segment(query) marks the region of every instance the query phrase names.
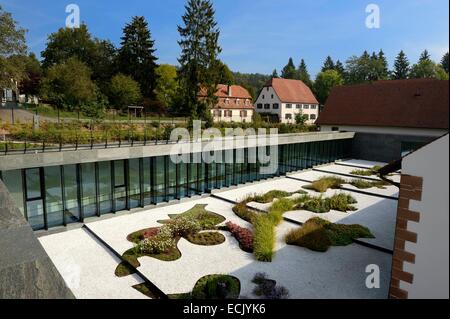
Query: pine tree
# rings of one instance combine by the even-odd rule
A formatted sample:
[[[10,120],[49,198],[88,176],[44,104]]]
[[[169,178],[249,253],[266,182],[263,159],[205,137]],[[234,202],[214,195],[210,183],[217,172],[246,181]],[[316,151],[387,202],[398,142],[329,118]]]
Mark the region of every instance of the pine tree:
[[[441,60],[441,63],[440,64],[442,68],[447,72],[445,73],[449,73],[449,52],[445,53]]]
[[[322,72],[324,72],[328,70],[335,70],[335,66],[336,67],[334,62],[330,56],[327,56],[326,61],[325,59],[324,64],[322,68]]]
[[[419,57],[419,62],[426,62],[431,61],[431,57],[428,51],[425,49],[421,54],[420,59]]]
[[[289,58],[288,64],[282,69],[281,77],[285,79],[295,79],[297,74],[296,73],[296,69],[292,58]]]
[[[335,70],[343,77],[344,77],[345,71],[345,70],[344,66],[340,60],[337,60],[335,66]]]
[[[308,87],[312,88],[312,82],[305,62],[304,59],[301,59],[301,62],[298,69],[298,79],[305,83]]]
[[[157,59],[155,56],[154,42],[151,38],[151,34],[148,27],[148,24],[143,16],[139,17],[133,17],[132,22],[126,25],[123,30],[123,35],[121,39],[121,46],[118,57],[119,71],[125,75],[129,75],[140,84],[141,90],[144,97],[153,98],[157,77],[155,72]]]
[[[410,65],[406,55],[403,51],[400,51],[395,60],[394,65],[394,69],[392,75],[392,79],[407,79],[409,76],[410,69]]]
[[[379,75],[379,79],[387,79],[389,76],[389,68],[387,60],[385,55],[382,49],[381,49],[378,54],[379,70],[380,71]]]
[[[272,74],[272,78],[279,78],[279,77],[278,73],[276,69],[275,68]]]
[[[215,96],[218,82],[218,67],[219,65],[218,56],[221,51],[218,41],[220,33],[215,20],[215,13],[211,0],[189,0],[185,8],[185,14],[181,17],[185,26],[178,26],[178,31],[182,39],[178,43],[181,48],[181,55],[178,60],[180,65],[179,74],[179,79],[182,90],[183,100],[185,104],[184,109],[189,112],[191,118],[195,119],[200,118],[209,122],[211,121],[211,115],[209,109],[217,100]],[[198,97],[201,87],[205,90],[207,95],[204,101],[199,101]]]

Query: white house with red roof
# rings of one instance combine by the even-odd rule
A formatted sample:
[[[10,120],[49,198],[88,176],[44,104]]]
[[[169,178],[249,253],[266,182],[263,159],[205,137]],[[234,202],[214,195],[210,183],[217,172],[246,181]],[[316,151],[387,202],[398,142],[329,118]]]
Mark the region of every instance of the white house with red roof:
[[[314,124],[318,117],[319,113],[319,103],[312,92],[309,87],[299,80],[295,80],[278,78],[273,78],[264,86],[260,93],[256,102],[256,111],[261,114],[266,114],[277,115],[281,123],[295,123],[295,121],[297,114],[302,114],[308,117],[306,123],[310,124]]]
[[[237,85],[230,85],[218,84],[217,89],[216,96],[218,100],[217,104],[210,109],[214,120],[214,122],[251,122],[255,109],[251,96],[247,90],[241,86]],[[202,98],[206,97],[206,93],[202,89],[198,98]]]

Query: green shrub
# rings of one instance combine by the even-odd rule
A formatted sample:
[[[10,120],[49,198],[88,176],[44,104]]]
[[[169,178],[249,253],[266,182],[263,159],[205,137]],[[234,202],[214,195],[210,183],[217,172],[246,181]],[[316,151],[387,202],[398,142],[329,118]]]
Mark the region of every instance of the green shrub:
[[[326,192],[329,188],[333,189],[337,189],[341,187],[341,185],[345,183],[345,180],[339,177],[335,177],[332,176],[328,177],[323,177],[313,182],[312,184],[304,186],[305,189],[309,189],[322,193]]]
[[[254,225],[254,254],[255,258],[259,261],[268,262],[272,261],[273,254],[273,250],[275,245],[275,229],[273,221],[269,216],[263,215],[255,219]]]
[[[286,243],[290,245],[295,245],[307,248],[314,251],[323,252],[327,251],[330,246],[345,246],[351,244],[355,238],[374,238],[369,229],[360,225],[354,225],[334,224],[318,217],[308,220],[302,227],[293,230],[288,233],[285,238]]]
[[[240,284],[239,280],[235,277],[227,275],[208,275],[198,280],[193,289],[192,294],[192,299],[198,299],[202,300],[207,299],[238,299],[240,292]]]
[[[330,211],[330,202],[329,198],[323,199],[321,195],[320,197],[312,197],[308,200],[303,203],[302,207],[303,209],[316,213],[320,214],[322,213],[326,213]]]
[[[351,196],[352,195],[340,193],[342,194],[337,194],[333,196],[328,199],[329,208],[332,210],[337,210],[342,212],[353,211],[357,210],[358,209],[351,204],[355,204],[358,202]]]
[[[283,191],[277,190],[273,190],[261,195],[257,195],[251,200],[260,203],[271,203],[275,198],[279,199],[284,197],[288,197],[292,195],[291,193]]]
[[[352,171],[349,173],[353,175],[364,176],[370,176],[375,174],[370,170],[362,169],[357,169]]]

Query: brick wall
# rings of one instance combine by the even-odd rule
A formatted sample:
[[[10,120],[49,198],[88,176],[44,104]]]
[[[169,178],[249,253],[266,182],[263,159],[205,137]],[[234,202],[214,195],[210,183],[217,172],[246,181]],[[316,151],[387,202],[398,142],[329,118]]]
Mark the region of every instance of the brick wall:
[[[397,214],[395,241],[392,268],[392,276],[389,296],[393,299],[408,299],[408,292],[400,288],[400,282],[404,282],[412,284],[414,279],[414,275],[403,270],[406,262],[414,264],[415,262],[415,255],[407,251],[406,250],[406,242],[417,243],[417,234],[408,230],[408,222],[420,223],[420,212],[411,211],[409,208],[410,200],[420,201],[422,197],[423,178],[419,177],[407,175],[402,175],[401,182]]]

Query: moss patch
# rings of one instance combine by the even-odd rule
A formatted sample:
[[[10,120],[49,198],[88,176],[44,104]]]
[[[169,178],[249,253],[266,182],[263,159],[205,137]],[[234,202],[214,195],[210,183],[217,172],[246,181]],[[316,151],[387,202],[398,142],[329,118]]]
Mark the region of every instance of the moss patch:
[[[367,189],[375,187],[380,189],[384,189],[387,187],[384,187],[390,184],[386,182],[381,180],[379,181],[370,181],[359,179],[356,180],[354,180],[350,181],[350,185],[351,185],[360,189]]]
[[[315,181],[311,184],[303,187],[305,189],[313,190],[317,192],[323,193],[327,191],[329,189],[339,189],[346,181],[340,177],[328,176],[327,177],[323,177]]]
[[[185,237],[190,242],[197,245],[208,246],[212,246],[221,244],[225,242],[225,238],[221,233],[215,232],[204,232],[200,233],[192,234]]]
[[[207,210],[206,209],[207,204],[200,204],[193,207],[193,208],[181,214],[170,214],[168,215],[170,219],[175,219],[183,217],[187,218],[191,218],[197,220],[200,224],[203,230],[214,229],[216,225],[221,223],[225,221],[225,217]],[[162,224],[166,224],[169,220],[162,220],[157,222]]]
[[[303,226],[288,233],[285,238],[287,244],[291,245],[295,245],[307,248],[314,251],[323,252],[327,251],[330,246],[345,246],[351,244],[355,238],[374,238],[369,229],[360,225],[353,225],[335,224],[319,218],[312,218],[306,222]]]

